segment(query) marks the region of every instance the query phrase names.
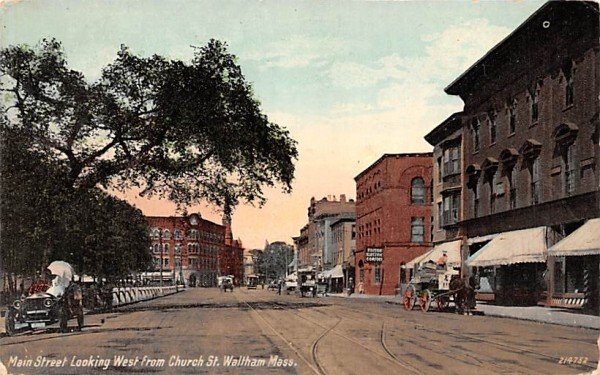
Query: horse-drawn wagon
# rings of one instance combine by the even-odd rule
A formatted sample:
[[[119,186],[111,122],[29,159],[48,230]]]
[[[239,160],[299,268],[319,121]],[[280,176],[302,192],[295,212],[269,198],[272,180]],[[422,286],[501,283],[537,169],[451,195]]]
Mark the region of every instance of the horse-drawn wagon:
[[[473,283],[460,277],[460,270],[445,265],[439,266],[432,262],[428,262],[420,265],[403,294],[403,305],[406,310],[412,310],[417,304],[423,312],[427,312],[434,304],[438,311],[443,311],[447,309],[452,301],[455,305],[457,312],[461,313],[475,308],[475,296]]]

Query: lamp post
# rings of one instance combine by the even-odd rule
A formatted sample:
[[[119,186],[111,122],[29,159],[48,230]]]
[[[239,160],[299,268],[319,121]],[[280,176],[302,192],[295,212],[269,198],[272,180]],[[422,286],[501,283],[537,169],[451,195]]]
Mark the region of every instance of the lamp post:
[[[160,257],[160,287],[163,287],[163,250],[164,252],[162,241],[162,236],[163,232],[162,228],[159,228],[159,237]]]

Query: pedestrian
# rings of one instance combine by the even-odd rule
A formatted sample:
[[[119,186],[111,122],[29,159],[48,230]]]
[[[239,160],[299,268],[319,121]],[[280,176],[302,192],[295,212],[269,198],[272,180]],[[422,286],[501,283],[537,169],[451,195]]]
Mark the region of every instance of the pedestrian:
[[[358,290],[359,294],[364,294],[364,284],[361,280],[358,285]]]
[[[279,280],[278,285],[278,295],[281,295],[282,287],[282,282],[283,281]]]

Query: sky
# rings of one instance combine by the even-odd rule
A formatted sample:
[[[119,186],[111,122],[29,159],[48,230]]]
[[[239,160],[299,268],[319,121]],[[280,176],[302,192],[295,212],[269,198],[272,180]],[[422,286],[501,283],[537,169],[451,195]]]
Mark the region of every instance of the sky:
[[[248,248],[262,248],[266,242],[283,241],[290,243],[307,221],[307,209],[311,197],[338,196],[356,197],[354,177],[385,153],[427,152],[433,149],[422,137],[452,113],[462,110],[463,104],[459,98],[445,94],[443,89],[539,8],[544,1],[245,1],[219,0],[212,1],[112,0],[0,0],[0,45],[24,44],[35,45],[43,38],[53,37],[62,42],[71,68],[82,71],[88,80],[97,79],[103,66],[114,60],[122,43],[134,53],[145,56],[159,54],[174,59],[191,60],[194,46],[203,46],[211,37],[227,42],[229,51],[235,55],[263,110],[270,120],[287,129],[298,143],[299,154],[292,194],[283,194],[280,188],[266,190],[267,204],[262,207],[238,206],[233,216],[233,234]],[[134,190],[120,195],[149,215],[176,215],[175,206],[166,200],[140,198]],[[207,219],[220,223],[220,215],[214,206],[189,207],[188,212],[199,212]]]

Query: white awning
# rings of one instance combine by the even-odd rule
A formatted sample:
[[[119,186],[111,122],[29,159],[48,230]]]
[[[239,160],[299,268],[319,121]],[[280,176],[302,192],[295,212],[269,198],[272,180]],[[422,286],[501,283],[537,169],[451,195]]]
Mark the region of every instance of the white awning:
[[[328,271],[331,278],[343,278],[343,272],[342,265],[336,265],[334,268]]]
[[[553,256],[573,256],[596,255],[600,255],[600,218],[599,218],[589,220],[583,225],[571,234],[557,243],[548,250],[548,255]]]
[[[501,265],[506,265],[520,263],[527,263],[546,262],[547,256],[546,231],[546,226],[527,229],[500,233],[487,244],[469,258],[466,262],[467,266],[474,267],[483,267]]]
[[[412,268],[416,265],[419,265],[426,262],[430,261],[436,262],[446,251],[448,259],[446,263],[454,265],[460,265],[461,261],[461,240],[457,240],[455,241],[447,242],[436,245],[433,249],[429,251],[424,254],[417,257],[412,260],[405,265],[408,268]]]

